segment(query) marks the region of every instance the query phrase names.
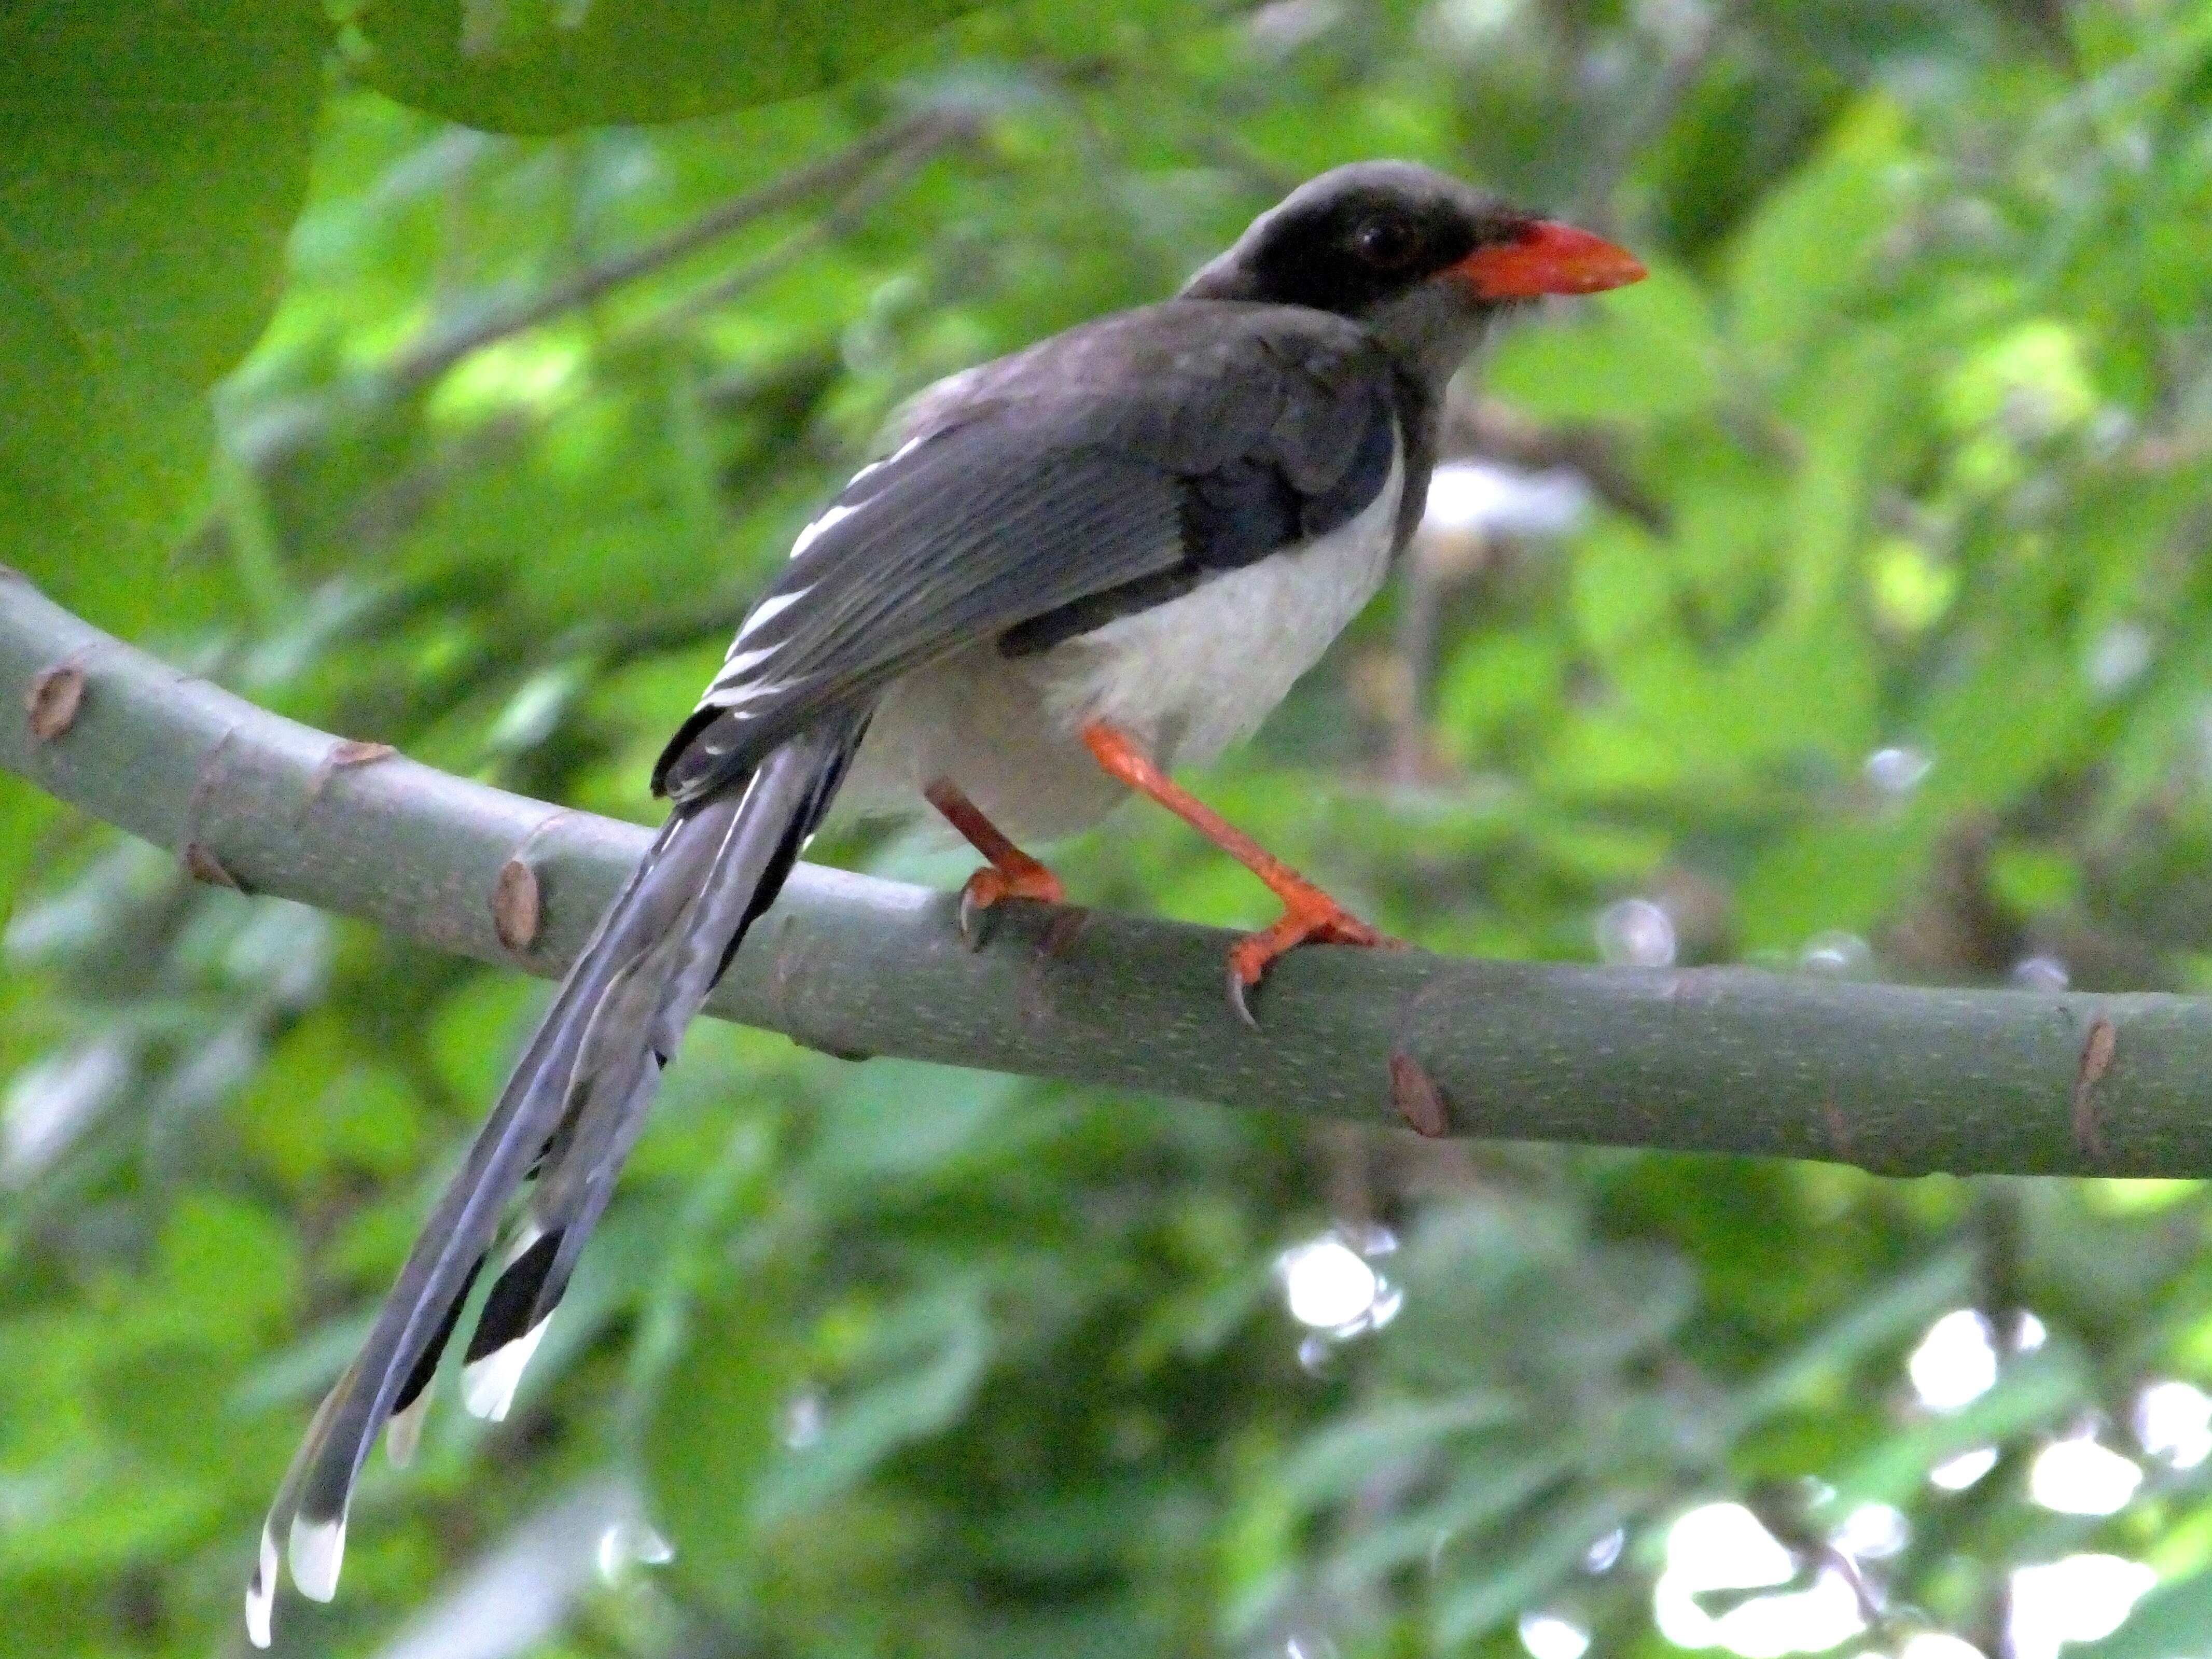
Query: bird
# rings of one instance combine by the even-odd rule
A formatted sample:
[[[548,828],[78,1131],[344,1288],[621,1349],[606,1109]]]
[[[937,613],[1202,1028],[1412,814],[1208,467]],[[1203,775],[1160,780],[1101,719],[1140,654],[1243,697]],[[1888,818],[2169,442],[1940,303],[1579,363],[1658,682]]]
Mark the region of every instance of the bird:
[[[380,1430],[394,1462],[411,1456],[440,1363],[487,1262],[498,1263],[464,1354],[459,1389],[473,1414],[503,1419],[688,1024],[824,819],[937,813],[983,856],[960,894],[958,925],[972,939],[1008,901],[1062,901],[1060,877],[1028,849],[1092,824],[1133,793],[1158,802],[1249,868],[1282,902],[1282,917],[1232,947],[1224,977],[1240,1017],[1272,962],[1301,944],[1383,945],[1377,931],[1173,782],[1173,769],[1204,764],[1249,736],[1376,592],[1421,516],[1448,384],[1501,313],[1543,295],[1597,293],[1645,275],[1626,249],[1418,164],[1378,160],[1339,167],[1295,188],[1166,301],[1100,318],[937,383],[910,402],[884,447],[804,529],[744,617],[719,672],[660,756],[651,780],[669,815],[555,994],[487,1120],[429,1217],[364,1343],[320,1404],[265,1520],[245,1600],[250,1638],[267,1645],[282,1549],[298,1590],[321,1601],[335,1595],[354,1485]]]

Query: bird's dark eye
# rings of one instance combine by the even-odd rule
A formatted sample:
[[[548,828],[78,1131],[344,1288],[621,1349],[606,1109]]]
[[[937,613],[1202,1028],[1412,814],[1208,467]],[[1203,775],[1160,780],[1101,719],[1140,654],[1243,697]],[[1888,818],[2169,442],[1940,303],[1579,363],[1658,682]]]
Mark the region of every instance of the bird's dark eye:
[[[1417,228],[1404,218],[1389,215],[1372,217],[1362,222],[1354,231],[1353,246],[1360,259],[1370,267],[1383,271],[1401,270],[1411,264],[1421,252],[1422,238]]]

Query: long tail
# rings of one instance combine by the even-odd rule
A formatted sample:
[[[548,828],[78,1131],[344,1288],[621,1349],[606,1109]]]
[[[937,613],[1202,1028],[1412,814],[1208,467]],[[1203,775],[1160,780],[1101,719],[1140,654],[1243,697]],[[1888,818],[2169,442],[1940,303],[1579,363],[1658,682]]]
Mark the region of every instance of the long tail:
[[[826,811],[866,724],[864,714],[823,724],[785,743],[748,775],[708,798],[678,805],[578,958],[416,1243],[362,1350],[322,1402],[271,1505],[245,1599],[248,1632],[257,1647],[268,1645],[281,1538],[301,1592],[323,1601],[335,1595],[353,1486],[379,1429],[389,1422],[388,1451],[400,1462],[411,1455],[439,1361],[520,1188],[536,1178],[465,1353],[463,1401],[477,1416],[501,1418],[643,1122],[668,1057],[752,921],[774,901],[805,842]]]

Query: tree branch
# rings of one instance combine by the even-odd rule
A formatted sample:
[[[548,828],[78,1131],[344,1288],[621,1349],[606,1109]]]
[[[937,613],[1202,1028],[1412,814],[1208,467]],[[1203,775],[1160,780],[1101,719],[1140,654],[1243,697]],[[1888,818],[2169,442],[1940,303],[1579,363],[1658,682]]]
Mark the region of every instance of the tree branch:
[[[587,265],[538,293],[471,316],[434,325],[384,363],[345,383],[301,398],[256,420],[233,439],[241,459],[258,477],[269,477],[325,438],[343,414],[382,406],[423,390],[471,355],[663,270],[770,216],[827,193],[852,192],[863,213],[878,198],[878,174],[895,185],[945,149],[975,135],[977,118],[960,108],[934,107],[887,122],[830,155],[727,200],[658,238]],[[849,200],[830,210],[839,234],[858,216]],[[219,520],[210,520],[198,534],[194,553],[225,532]]]
[[[1823,1158],[1896,1174],[1936,1170],[2200,1176],[2212,1170],[2212,1003],[2179,997],[1899,988],[1725,969],[1633,971],[1450,959],[1414,951],[1299,951],[1278,967],[1259,1000],[1265,1031],[1249,1033],[1229,1012],[1221,987],[1227,934],[1152,919],[1018,907],[980,953],[960,944],[950,895],[803,866],[714,997],[713,1011],[836,1053],[890,1054],[1255,1107],[1411,1123],[1430,1133]],[[642,830],[507,794],[283,720],[99,633],[8,572],[0,580],[0,763],[91,813],[178,852],[195,874],[367,918],[428,945],[548,976],[562,969],[647,836]]]
[[[394,392],[410,392],[437,380],[463,358],[679,261],[750,224],[825,191],[840,191],[862,180],[884,158],[905,156],[910,169],[974,130],[973,119],[957,112],[933,109],[881,125],[826,159],[790,173],[720,204],[659,238],[588,265],[532,297],[472,320],[433,332],[402,353],[380,373]]]

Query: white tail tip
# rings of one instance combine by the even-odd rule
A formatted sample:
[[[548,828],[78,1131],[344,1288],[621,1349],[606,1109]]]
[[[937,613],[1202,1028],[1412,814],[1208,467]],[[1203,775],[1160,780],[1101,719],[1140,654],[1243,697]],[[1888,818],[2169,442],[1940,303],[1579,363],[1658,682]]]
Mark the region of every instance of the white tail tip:
[[[434,1387],[427,1385],[413,1401],[390,1418],[386,1427],[385,1445],[389,1462],[394,1468],[404,1468],[412,1461],[420,1443]]]
[[[472,1415],[494,1422],[503,1420],[508,1413],[524,1371],[550,1324],[550,1316],[525,1334],[465,1367],[461,1384],[464,1405]]]
[[[342,1517],[330,1522],[309,1522],[303,1517],[295,1517],[289,1535],[289,1557],[293,1580],[301,1594],[314,1601],[326,1603],[334,1598],[339,1577],[345,1541],[345,1520]]]
[[[272,1610],[280,1561],[275,1540],[265,1523],[260,1534],[259,1552],[256,1568],[249,1580],[245,1600],[245,1616],[249,1639],[256,1649],[265,1649],[270,1644]]]

